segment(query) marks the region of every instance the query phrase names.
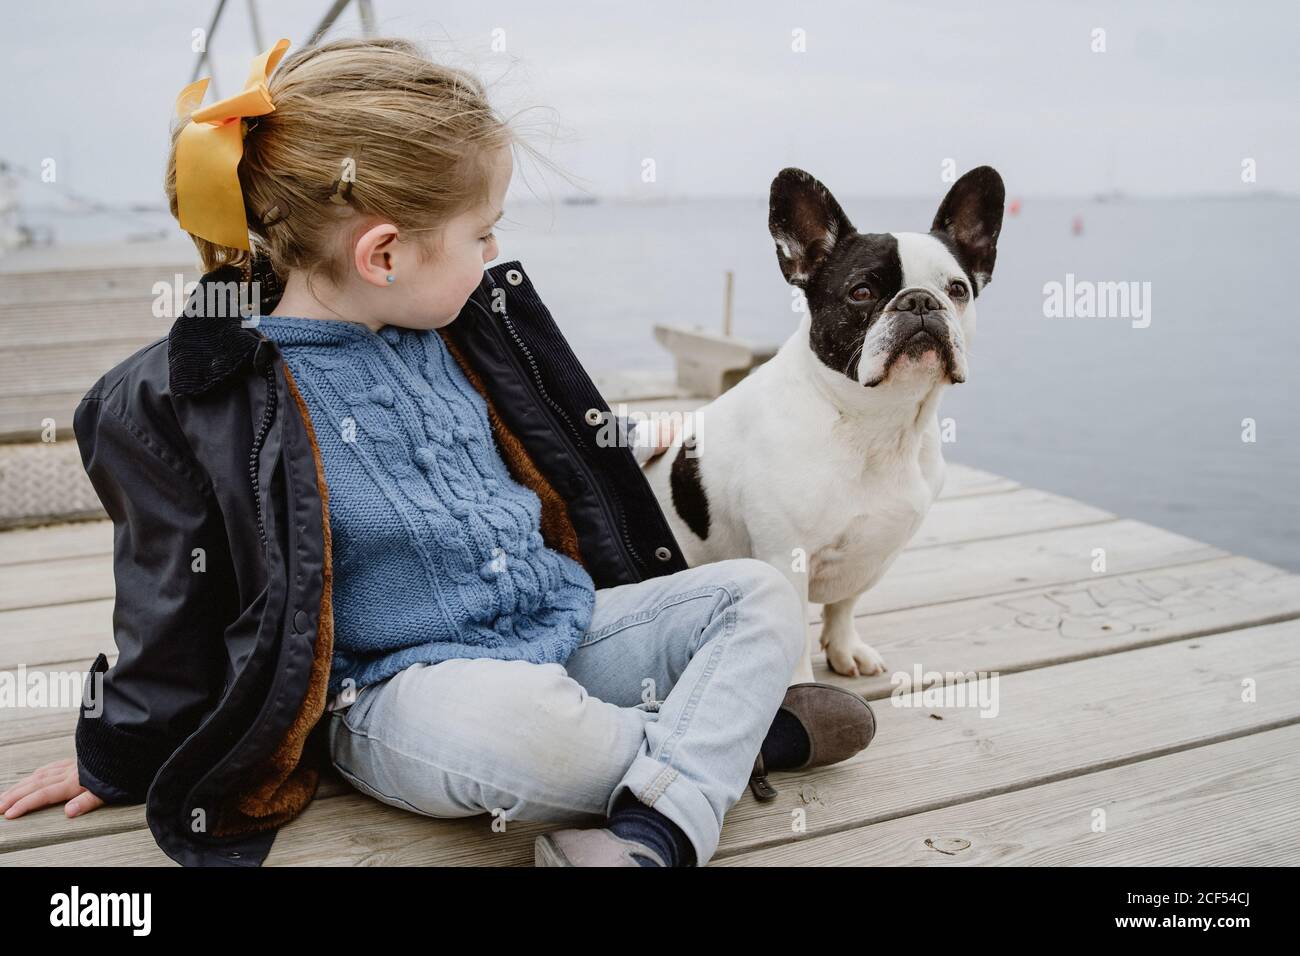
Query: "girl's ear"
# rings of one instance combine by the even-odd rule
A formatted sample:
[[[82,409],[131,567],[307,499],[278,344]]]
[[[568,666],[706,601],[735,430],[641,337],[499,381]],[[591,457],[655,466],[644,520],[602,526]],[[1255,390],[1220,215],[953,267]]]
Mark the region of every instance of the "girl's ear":
[[[368,230],[359,237],[354,248],[354,264],[358,274],[363,281],[379,287],[387,287],[389,283],[388,276],[393,273],[392,251],[397,239],[398,229],[391,223],[381,223]]]

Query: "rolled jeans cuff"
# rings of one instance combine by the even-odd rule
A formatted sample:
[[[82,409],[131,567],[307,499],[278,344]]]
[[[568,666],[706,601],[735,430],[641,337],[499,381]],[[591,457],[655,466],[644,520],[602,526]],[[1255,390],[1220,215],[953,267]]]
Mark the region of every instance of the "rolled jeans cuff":
[[[682,775],[677,769],[641,753],[636,757],[627,772],[611,794],[606,810],[607,817],[612,811],[617,798],[624,788],[629,789],[640,802],[658,811],[681,827],[695,850],[697,865],[702,866],[712,857],[719,844],[721,824],[708,800],[692,781]]]

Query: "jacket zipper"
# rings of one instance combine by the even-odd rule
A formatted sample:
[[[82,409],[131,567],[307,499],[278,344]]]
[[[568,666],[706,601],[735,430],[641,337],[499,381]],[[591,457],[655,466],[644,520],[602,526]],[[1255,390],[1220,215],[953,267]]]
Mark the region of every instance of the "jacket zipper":
[[[264,376],[267,386],[267,402],[252,444],[249,460],[249,476],[254,498],[259,537],[264,554],[267,546],[260,495],[260,483],[258,477],[260,455],[275,417],[278,392],[275,381],[275,361],[269,360],[264,371]],[[216,765],[203,774],[187,791],[182,802],[185,807],[193,806],[193,794],[202,790],[209,780],[235,758],[235,752],[230,752]],[[237,859],[241,854],[223,852],[221,844],[205,838],[195,839],[192,835],[189,839],[202,844],[211,851],[229,859]],[[200,733],[225,705],[225,699],[231,687],[228,683],[223,691],[217,706],[191,735]],[[266,699],[273,699],[281,683],[281,671],[277,666]],[[160,776],[170,762],[170,757],[159,770],[155,777]],[[258,715],[253,718],[259,728],[265,719]]]
[[[267,364],[264,375],[267,387],[267,399],[261,422],[254,438],[249,460],[249,475],[254,497],[255,509],[259,539],[264,553],[267,545],[265,533],[258,475],[261,452],[274,419],[278,397],[275,379],[275,370],[273,361]]]
[[[531,377],[540,396],[564,423],[578,444],[583,444],[582,436],[562,409],[550,396],[545,387],[535,360],[531,352],[522,340],[509,316],[503,311],[501,315],[502,322],[519,351],[524,355],[531,370]],[[644,580],[645,575],[641,569],[645,566],[630,540],[625,518],[622,514],[615,515],[606,494],[596,494],[606,519],[619,531],[619,539],[625,562],[633,572],[637,580]],[[570,448],[584,475],[593,489],[597,488],[597,482],[594,474],[587,464],[584,456],[575,448]],[[470,297],[492,328],[496,328],[496,323],[491,314],[481,303]],[[512,360],[518,360],[512,353]]]

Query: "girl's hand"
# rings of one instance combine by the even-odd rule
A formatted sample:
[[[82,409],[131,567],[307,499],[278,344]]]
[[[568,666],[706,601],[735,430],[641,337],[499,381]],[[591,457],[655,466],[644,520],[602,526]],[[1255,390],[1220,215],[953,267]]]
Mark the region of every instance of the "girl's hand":
[[[665,452],[674,442],[677,431],[677,422],[675,418],[668,417],[654,420],[649,424],[653,435],[656,430],[658,434],[654,448],[650,452],[646,462],[654,459]]]
[[[78,816],[104,805],[104,801],[80,785],[76,758],[64,758],[40,768],[0,795],[0,811],[6,819],[14,819],[30,811],[67,800],[63,809],[69,818]]]

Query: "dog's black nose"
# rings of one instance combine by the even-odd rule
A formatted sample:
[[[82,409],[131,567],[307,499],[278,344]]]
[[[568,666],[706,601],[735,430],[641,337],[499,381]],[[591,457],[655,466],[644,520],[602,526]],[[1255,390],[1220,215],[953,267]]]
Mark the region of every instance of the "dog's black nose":
[[[922,316],[928,312],[939,311],[943,308],[936,297],[926,290],[920,289],[911,289],[903,292],[895,301],[893,307],[896,312],[912,312]]]

